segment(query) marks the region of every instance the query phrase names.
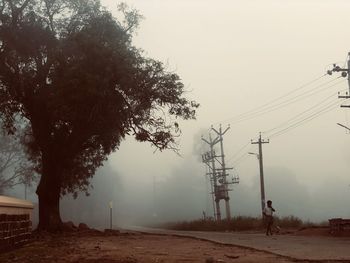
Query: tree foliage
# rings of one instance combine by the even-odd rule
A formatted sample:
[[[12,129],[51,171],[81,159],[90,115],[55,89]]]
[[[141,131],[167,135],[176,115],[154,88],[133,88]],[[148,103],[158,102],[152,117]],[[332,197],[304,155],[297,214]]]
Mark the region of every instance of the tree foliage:
[[[0,0],[0,113],[7,132],[14,133],[16,120],[23,120],[28,123],[25,143],[31,160],[41,175],[38,191],[38,195],[57,185],[60,194],[87,189],[89,179],[112,151],[116,150],[126,135],[132,135],[140,142],[148,141],[158,149],[176,149],[176,138],[179,134],[178,118],[185,119],[194,119],[198,104],[184,97],[184,86],[178,75],[165,69],[163,63],[145,56],[141,50],[132,45],[133,30],[138,26],[141,15],[123,4],[118,7],[125,17],[124,21],[118,21],[107,11],[101,7],[98,0]]]

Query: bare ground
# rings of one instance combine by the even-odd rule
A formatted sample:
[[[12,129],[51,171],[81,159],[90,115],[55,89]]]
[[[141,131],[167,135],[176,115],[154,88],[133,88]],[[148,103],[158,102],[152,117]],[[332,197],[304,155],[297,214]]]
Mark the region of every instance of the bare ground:
[[[105,234],[100,232],[89,231],[84,233],[75,233],[56,235],[55,236],[47,235],[35,238],[36,240],[22,248],[9,252],[0,255],[0,263],[16,262],[21,263],[44,263],[48,262],[77,263],[110,263],[161,262],[233,262],[237,263],[250,262],[268,263],[269,262],[279,262],[286,263],[295,261],[271,254],[238,247],[217,244],[207,241],[203,241],[190,238],[143,234],[130,232]]]

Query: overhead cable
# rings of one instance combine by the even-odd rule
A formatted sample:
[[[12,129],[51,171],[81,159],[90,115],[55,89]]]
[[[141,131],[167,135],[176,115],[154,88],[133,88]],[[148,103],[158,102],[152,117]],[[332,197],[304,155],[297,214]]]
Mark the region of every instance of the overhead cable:
[[[310,90],[308,90],[291,98],[289,98],[277,104],[267,107],[259,112],[256,112],[241,118],[236,121],[229,123],[232,125],[258,117],[266,114],[280,109],[307,98],[315,94],[329,89],[345,81],[343,79],[339,81],[332,85],[324,87],[325,88],[319,89],[319,88],[324,86],[342,77],[337,77],[337,78],[322,84],[321,84]]]
[[[339,100],[336,97],[337,93],[333,93],[329,96],[328,96],[324,99],[318,103],[294,116],[286,121],[285,121],[278,125],[270,129],[263,132],[265,134],[267,134],[277,129],[289,124],[291,122],[301,117],[307,113],[311,111],[316,109],[321,106],[328,106],[329,103],[332,103]],[[322,105],[331,98],[335,98],[330,102],[329,102],[325,104],[327,105]]]
[[[312,84],[313,84],[327,75],[328,74],[324,74],[304,84],[299,87],[284,94],[268,102],[253,109],[241,114],[239,114],[237,115],[220,122],[223,122],[225,122],[230,120],[243,118],[247,115],[253,114],[259,111],[273,103],[302,89]],[[324,85],[325,85],[330,82],[326,82],[328,83],[324,83]],[[215,124],[220,123],[218,122],[217,122],[213,124]]]
[[[311,115],[285,128],[270,135],[269,136],[270,139],[281,135],[290,131],[304,124],[309,122],[314,119],[338,107],[344,100],[343,100],[340,102],[338,101],[334,103]]]

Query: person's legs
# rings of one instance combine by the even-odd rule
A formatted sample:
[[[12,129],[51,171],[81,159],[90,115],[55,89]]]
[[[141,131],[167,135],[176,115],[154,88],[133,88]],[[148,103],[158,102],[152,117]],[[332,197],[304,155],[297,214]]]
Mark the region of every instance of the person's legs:
[[[273,230],[272,232],[273,226],[273,222],[274,224],[273,219],[273,217],[271,217],[270,224],[270,234],[273,235]]]
[[[268,237],[269,234],[269,230],[270,232],[269,227],[270,229],[270,224],[268,220],[267,219],[266,226],[266,234]]]
[[[267,226],[266,235],[272,235],[272,226],[273,222],[272,218],[268,218],[267,221]]]

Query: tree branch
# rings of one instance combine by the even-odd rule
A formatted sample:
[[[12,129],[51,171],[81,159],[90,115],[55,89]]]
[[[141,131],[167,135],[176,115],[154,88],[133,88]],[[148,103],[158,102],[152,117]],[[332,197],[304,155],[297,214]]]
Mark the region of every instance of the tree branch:
[[[8,2],[12,13],[15,11],[15,7],[12,1],[13,0],[5,0]]]
[[[31,0],[25,0],[25,1],[19,9],[18,10],[20,14],[29,3]]]

